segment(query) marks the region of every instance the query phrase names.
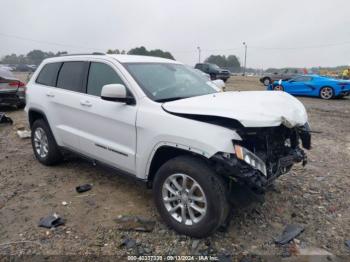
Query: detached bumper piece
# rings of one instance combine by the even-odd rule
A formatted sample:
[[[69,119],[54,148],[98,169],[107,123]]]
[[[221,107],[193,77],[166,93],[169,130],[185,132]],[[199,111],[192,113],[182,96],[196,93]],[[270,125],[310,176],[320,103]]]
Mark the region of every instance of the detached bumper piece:
[[[263,128],[246,130],[240,133],[243,140],[238,145],[238,141],[233,141],[235,150],[234,154],[218,153],[211,158],[215,163],[215,167],[217,172],[238,182],[246,185],[256,193],[264,193],[269,185],[278,177],[290,171],[290,170],[295,163],[301,163],[306,166],[307,161],[307,157],[304,151],[299,145],[299,140],[305,149],[311,149],[311,136],[309,132],[310,129],[308,125],[301,127],[289,129],[283,126],[272,128]]]

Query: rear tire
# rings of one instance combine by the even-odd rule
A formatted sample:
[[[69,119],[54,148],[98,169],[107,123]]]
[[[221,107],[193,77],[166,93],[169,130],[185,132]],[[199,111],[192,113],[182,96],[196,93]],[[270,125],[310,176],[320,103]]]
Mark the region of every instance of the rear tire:
[[[179,233],[198,238],[206,237],[213,233],[218,227],[224,223],[228,214],[229,206],[227,199],[227,190],[224,182],[211,168],[204,160],[191,156],[180,156],[170,160],[161,166],[157,173],[153,184],[154,200],[161,217],[166,223],[169,226]],[[183,184],[184,180],[188,181]]]
[[[272,82],[273,81],[269,78],[268,77],[264,78],[262,82],[264,86],[269,86]]]
[[[42,119],[38,119],[33,123],[32,128],[32,134],[31,138],[34,154],[38,161],[45,165],[53,165],[59,163],[62,159],[62,155],[57,144],[49,127],[46,121]]]
[[[334,91],[332,87],[327,86],[320,88],[320,98],[327,100],[332,99],[334,96]]]

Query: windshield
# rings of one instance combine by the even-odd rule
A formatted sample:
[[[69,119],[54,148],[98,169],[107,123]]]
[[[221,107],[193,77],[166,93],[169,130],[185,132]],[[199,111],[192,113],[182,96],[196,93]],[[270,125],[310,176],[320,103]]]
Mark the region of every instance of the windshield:
[[[158,102],[162,102],[185,98],[209,94],[217,92],[213,86],[206,81],[205,77],[201,76],[197,73],[183,65],[179,64],[159,63],[126,63],[125,66],[149,98]]]

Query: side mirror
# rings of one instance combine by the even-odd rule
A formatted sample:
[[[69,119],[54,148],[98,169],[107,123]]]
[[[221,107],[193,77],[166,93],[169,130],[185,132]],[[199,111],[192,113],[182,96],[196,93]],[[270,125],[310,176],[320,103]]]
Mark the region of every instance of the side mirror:
[[[121,102],[128,104],[135,104],[135,101],[133,97],[127,95],[127,91],[124,85],[120,84],[107,84],[109,85],[104,85],[102,88],[101,94],[101,98],[104,100],[110,101]]]

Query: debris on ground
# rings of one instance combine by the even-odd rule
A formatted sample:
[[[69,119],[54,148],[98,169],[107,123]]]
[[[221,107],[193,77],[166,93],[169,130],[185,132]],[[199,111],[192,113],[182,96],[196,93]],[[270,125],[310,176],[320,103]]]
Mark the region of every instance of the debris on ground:
[[[22,139],[30,138],[31,136],[31,131],[25,130],[17,130],[17,135]]]
[[[350,250],[350,240],[347,240],[346,239],[345,244]]]
[[[280,236],[275,239],[275,243],[278,244],[283,245],[288,243],[304,231],[304,227],[300,226],[302,225],[288,224],[285,228]]]
[[[57,215],[55,212],[54,214],[40,219],[39,223],[39,227],[50,228],[55,228],[57,227],[65,224],[65,220]]]
[[[141,217],[133,216],[117,216],[119,217],[115,219],[115,222],[119,225],[116,227],[120,230],[131,231],[152,232],[155,226],[155,221],[149,220]]]
[[[80,193],[86,192],[92,189],[92,185],[90,184],[85,184],[83,185],[77,186],[76,189],[77,192]]]
[[[123,246],[126,247],[128,249],[132,248],[136,246],[136,241],[133,239],[129,238],[125,238],[120,245],[122,248]]]
[[[0,112],[0,124],[8,124],[12,125],[13,124],[13,120],[9,117],[5,115],[5,113]]]
[[[65,206],[69,205],[68,204],[66,201],[62,201],[62,205]]]
[[[200,240],[198,239],[194,239],[196,240],[193,240],[191,247],[192,252],[193,251],[196,251],[200,243]]]

